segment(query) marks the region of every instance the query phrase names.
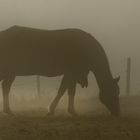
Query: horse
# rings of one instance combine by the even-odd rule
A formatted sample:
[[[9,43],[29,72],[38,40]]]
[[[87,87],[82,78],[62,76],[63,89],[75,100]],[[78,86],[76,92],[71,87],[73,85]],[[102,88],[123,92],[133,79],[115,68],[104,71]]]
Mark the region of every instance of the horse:
[[[106,53],[101,45],[91,34],[84,31],[80,29],[72,28],[55,30],[51,30],[39,29],[15,25],[8,28],[0,32],[0,79],[2,87],[3,99],[3,111],[6,113],[11,114],[12,112],[10,108],[9,99],[9,94],[11,86],[16,76],[24,76],[37,75],[50,77],[63,76],[57,95],[51,103],[49,107],[48,114],[53,115],[56,107],[60,99],[67,90],[69,99],[68,102],[68,112],[72,115],[77,115],[74,105],[74,101],[76,86],[78,83],[83,88],[88,86],[88,75],[90,71],[94,74],[99,88],[99,97],[101,102],[105,105],[112,115],[116,116],[120,115],[119,92],[120,94],[118,82],[121,77],[113,78],[110,68],[108,59]]]

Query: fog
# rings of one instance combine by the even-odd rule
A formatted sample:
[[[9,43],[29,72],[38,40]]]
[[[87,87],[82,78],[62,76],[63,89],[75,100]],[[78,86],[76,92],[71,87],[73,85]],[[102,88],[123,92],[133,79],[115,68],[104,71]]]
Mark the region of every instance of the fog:
[[[121,76],[120,86],[121,88],[121,94],[125,94],[126,72],[126,61],[127,57],[132,57],[131,89],[131,94],[138,94],[140,91],[139,85],[140,83],[140,73],[139,75],[140,67],[139,63],[140,55],[139,57],[140,35],[140,29],[139,27],[140,23],[140,19],[139,15],[140,11],[140,2],[137,0],[119,0],[115,1],[111,0],[104,0],[106,1],[97,0],[51,0],[0,0],[0,30],[3,30],[13,25],[19,25],[37,28],[48,29],[52,30],[56,29],[69,28],[79,28],[84,30],[90,33],[97,38],[104,48],[108,56],[112,72],[115,77],[119,75]],[[13,93],[16,91],[21,93],[25,92],[32,93],[36,92],[36,77],[18,77],[15,81],[12,91]],[[56,90],[58,88],[60,80],[59,78],[42,78],[41,80],[42,92],[47,92],[49,93]],[[91,73],[89,77],[90,85],[87,90],[78,89],[82,92],[86,92],[97,94],[98,88],[94,78]],[[94,88],[93,83],[95,86]]]
[[[1,87],[0,88],[0,140],[32,140],[30,139],[39,140],[49,139],[54,140],[67,140],[71,139],[76,140],[84,140],[88,138],[88,140],[108,140],[117,139],[122,140],[139,139],[140,135],[140,79],[140,19],[140,0],[0,0],[0,31],[4,30],[14,25],[24,26],[43,29],[52,30],[68,28],[79,28],[93,35],[98,40],[105,50],[109,60],[112,73],[114,78],[120,75],[121,79],[119,83],[121,91],[120,98],[121,116],[119,117],[110,116],[109,114],[115,111],[118,112],[118,108],[113,110],[113,106],[117,103],[118,104],[117,100],[111,101],[119,96],[110,96],[106,104],[111,107],[107,109],[99,100],[98,96],[98,87],[94,76],[91,72],[88,77],[90,87],[82,89],[78,84],[76,89],[75,106],[78,116],[74,117],[70,116],[70,113],[76,116],[75,112],[71,112],[67,110],[68,106],[68,94],[65,94],[58,105],[55,112],[55,116],[47,115],[48,112],[47,107],[54,98],[58,90],[62,76],[50,78],[40,76],[40,82],[41,90],[40,88],[41,98],[39,98],[37,90],[37,76],[16,77],[10,92],[10,106],[13,113],[11,113],[8,107],[8,102],[5,95],[5,102],[3,102]],[[131,73],[131,89],[130,94],[135,96],[124,96],[126,93],[126,76],[127,58],[131,57],[132,62]],[[5,87],[5,94],[7,90]]]

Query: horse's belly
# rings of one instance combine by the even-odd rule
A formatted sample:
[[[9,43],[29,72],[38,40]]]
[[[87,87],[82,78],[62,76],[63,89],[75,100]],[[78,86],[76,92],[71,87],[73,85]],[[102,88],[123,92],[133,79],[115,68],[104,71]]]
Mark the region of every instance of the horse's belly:
[[[28,67],[26,67],[22,69],[17,69],[19,68],[15,69],[14,73],[15,71],[15,75],[19,76],[30,75],[40,75],[44,76],[53,77],[58,76],[63,74],[63,72],[61,68],[57,67],[58,68],[54,67],[46,67],[48,66],[44,67],[42,66],[34,67],[34,65],[31,69],[31,67],[26,68]]]
[[[54,65],[50,63],[49,65],[47,62],[47,65],[44,61],[44,63],[29,63],[29,61],[25,62],[27,63],[7,63],[0,66],[0,73],[3,75],[8,75],[23,76],[36,75],[40,75],[44,76],[53,77],[58,76],[63,74],[63,67],[57,66],[59,65]]]

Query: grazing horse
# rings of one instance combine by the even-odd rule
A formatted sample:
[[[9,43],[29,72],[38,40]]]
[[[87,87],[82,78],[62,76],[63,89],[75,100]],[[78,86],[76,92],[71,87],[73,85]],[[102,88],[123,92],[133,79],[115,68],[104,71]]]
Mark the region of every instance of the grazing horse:
[[[54,114],[55,109],[60,99],[64,94],[67,89],[69,98],[68,108],[68,112],[72,114],[72,115],[76,115],[76,112],[74,108],[74,100],[76,85],[78,83],[83,87],[88,87],[88,82],[87,77],[90,70],[94,73],[98,85],[100,90],[99,95],[101,102],[108,108],[112,115],[120,115],[119,94],[119,87],[118,85],[119,77],[114,79],[111,73],[110,68],[107,57],[102,47],[98,41],[92,36],[88,33],[78,29],[49,30],[44,30],[18,26],[13,26],[9,28],[0,32],[0,80],[2,81],[3,101],[3,111],[6,113],[11,113],[9,105],[9,94],[10,88],[16,76],[38,75],[52,77],[63,75],[59,90],[56,96],[52,102],[49,107],[49,113],[50,115]]]

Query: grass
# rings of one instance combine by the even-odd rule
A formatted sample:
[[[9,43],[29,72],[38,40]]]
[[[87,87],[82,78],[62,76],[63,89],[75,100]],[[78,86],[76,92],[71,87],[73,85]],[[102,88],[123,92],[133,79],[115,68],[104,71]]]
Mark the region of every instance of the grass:
[[[0,115],[0,140],[139,140],[140,136],[140,110],[139,112],[140,104],[140,97],[131,97],[127,98],[121,98],[122,116],[118,118],[113,117],[109,115],[108,111],[95,99],[96,108],[95,105],[91,110],[91,106],[94,103],[88,102],[90,103],[84,102],[80,109],[80,100],[78,105],[77,103],[77,108],[80,113],[79,117],[72,117],[68,115],[64,108],[59,107],[56,111],[56,116],[52,117],[47,117],[47,112],[45,108],[37,108],[21,109],[21,111],[16,110],[14,111],[15,115],[13,116],[9,116],[1,112]],[[85,109],[90,106],[90,110]]]

